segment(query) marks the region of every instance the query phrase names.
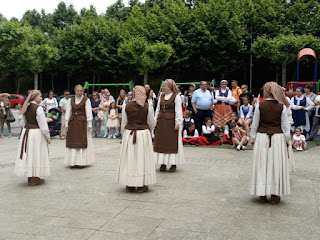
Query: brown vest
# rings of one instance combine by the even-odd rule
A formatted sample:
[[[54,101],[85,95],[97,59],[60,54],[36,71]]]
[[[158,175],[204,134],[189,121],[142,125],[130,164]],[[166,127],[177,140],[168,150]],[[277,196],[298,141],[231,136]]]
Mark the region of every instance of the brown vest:
[[[27,129],[34,129],[39,128],[38,123],[36,117],[36,113],[39,106],[39,105],[32,103],[28,106],[27,110],[24,115],[26,120],[25,127]]]
[[[275,100],[265,100],[267,101],[260,102],[259,105],[260,115],[260,119],[259,126],[257,132],[261,133],[265,133],[269,135],[272,135],[278,133],[283,133],[281,127],[281,117],[283,109],[283,105],[279,103]]]
[[[125,127],[126,130],[131,130],[131,134],[134,134],[133,139],[133,144],[137,143],[136,142],[136,131],[139,130],[144,130],[149,129],[149,127],[147,123],[148,109],[148,103],[145,103],[144,107],[139,106],[134,100],[126,105],[125,110],[127,115],[128,121],[127,125]]]
[[[87,97],[83,97],[82,101],[78,104],[75,103],[75,97],[71,99],[71,103],[72,113],[69,120],[68,125],[68,130],[66,140],[66,147],[69,148],[74,148],[78,149],[87,148],[87,120],[85,108],[85,104],[87,100]]]
[[[160,110],[158,116],[157,122],[157,126],[155,132],[154,151],[160,153],[178,153],[178,131],[174,131],[175,123],[175,98],[177,94],[175,93],[167,100],[165,100],[165,94],[161,94],[160,105]]]
[[[36,117],[36,113],[39,106],[39,105],[32,103],[28,106],[27,110],[24,115],[26,120],[25,126],[24,128],[26,129],[23,137],[22,142],[20,154],[20,157],[21,161],[23,157],[23,153],[26,152],[27,149],[28,139],[29,130],[32,129],[38,129],[39,127]]]

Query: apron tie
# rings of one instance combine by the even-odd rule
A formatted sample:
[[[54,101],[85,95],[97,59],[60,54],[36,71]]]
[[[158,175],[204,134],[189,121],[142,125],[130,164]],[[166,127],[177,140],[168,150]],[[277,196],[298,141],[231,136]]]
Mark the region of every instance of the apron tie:
[[[136,131],[138,130],[131,130],[130,135],[134,134],[133,135],[133,144],[137,143],[136,142],[137,135],[136,137],[137,134]]]
[[[23,137],[21,149],[20,154],[20,158],[22,161],[23,155],[23,153],[27,151],[27,143],[29,132],[29,128],[26,128],[26,129],[25,133]]]

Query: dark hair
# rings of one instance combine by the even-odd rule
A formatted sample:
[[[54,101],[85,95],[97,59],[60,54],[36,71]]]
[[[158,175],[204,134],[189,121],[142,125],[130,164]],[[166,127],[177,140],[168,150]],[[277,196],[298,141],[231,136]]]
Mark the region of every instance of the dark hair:
[[[207,121],[212,120],[210,117],[206,117],[205,119],[205,123],[207,123]]]
[[[265,97],[264,96],[264,89],[265,88],[261,87],[259,93],[261,98]]]
[[[248,90],[248,85],[246,84],[242,84],[241,88],[242,87],[246,87]]]
[[[233,122],[231,123],[230,124],[230,129],[232,129],[236,127],[237,125],[237,123]]]
[[[185,110],[185,113],[189,115],[190,117],[192,113],[190,110],[189,110]]]
[[[112,108],[111,107],[111,105],[114,104],[115,106],[114,110],[115,108],[116,110],[116,101],[115,103],[114,101],[110,103],[110,110],[111,109],[114,109]]]
[[[69,90],[66,90],[65,89],[64,94],[68,92],[70,93],[70,91]]]
[[[236,115],[234,116],[238,117],[238,113],[236,112],[232,112],[231,115]]]
[[[209,81],[207,81],[207,84],[209,85],[213,84]]]
[[[51,92],[53,95],[54,93],[54,91],[53,90],[49,90],[48,93],[49,96]]]
[[[238,81],[236,80],[232,80],[231,83],[237,83],[238,85]]]
[[[295,127],[294,131],[299,130],[300,130],[301,133],[302,131],[303,130],[299,127]]]
[[[304,88],[306,88],[310,90],[311,93],[313,90],[313,85],[309,84],[307,85],[305,85]]]
[[[243,96],[243,99],[245,99],[245,98],[250,101],[250,97],[247,95]]]
[[[219,85],[221,84],[217,83],[215,85],[214,83],[214,88],[217,88],[221,86]]]
[[[194,126],[196,125],[192,122],[189,122],[188,125],[188,127]]]

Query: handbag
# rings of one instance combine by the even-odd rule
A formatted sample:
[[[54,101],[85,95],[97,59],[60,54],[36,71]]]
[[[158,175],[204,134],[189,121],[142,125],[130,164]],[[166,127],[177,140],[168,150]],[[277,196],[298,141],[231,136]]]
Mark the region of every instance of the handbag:
[[[11,111],[9,109],[6,116],[6,121],[11,122],[9,123],[15,122],[15,118]]]

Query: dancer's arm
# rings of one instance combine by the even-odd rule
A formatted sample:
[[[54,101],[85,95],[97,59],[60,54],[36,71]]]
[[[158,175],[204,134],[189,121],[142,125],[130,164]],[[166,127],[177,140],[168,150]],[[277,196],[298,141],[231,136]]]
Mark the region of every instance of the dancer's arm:
[[[250,135],[251,139],[249,139],[253,142],[255,141],[257,133],[257,128],[258,130],[260,119],[260,115],[259,104],[258,102],[255,108],[254,116],[253,117],[253,121],[251,127],[251,131]]]
[[[290,132],[290,126],[287,113],[285,104],[283,107],[283,110],[281,116],[281,128],[283,133],[285,137],[286,142],[289,143],[291,139]]]
[[[88,128],[92,128],[92,118],[93,120],[92,110],[91,103],[89,99],[87,99],[85,105],[86,116],[88,125]]]
[[[153,131],[155,125],[154,110],[153,105],[149,105],[148,103],[148,108],[147,123],[149,127],[150,131]]]
[[[43,108],[40,105],[37,109],[36,114],[36,119],[39,127],[41,131],[45,136],[47,140],[50,140],[50,132],[48,126]]]

